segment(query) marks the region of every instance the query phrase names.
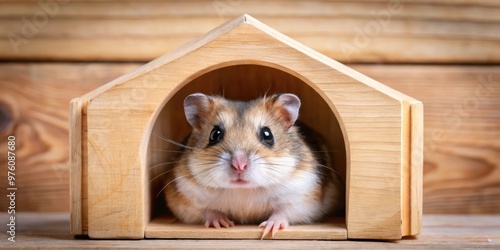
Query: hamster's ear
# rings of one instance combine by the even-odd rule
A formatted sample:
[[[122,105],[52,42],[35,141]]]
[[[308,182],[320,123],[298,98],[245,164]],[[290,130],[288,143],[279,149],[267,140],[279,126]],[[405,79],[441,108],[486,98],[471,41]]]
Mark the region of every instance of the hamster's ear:
[[[301,105],[301,101],[296,95],[288,93],[284,93],[286,94],[281,94],[277,95],[273,98],[275,107],[278,107],[277,112],[279,119],[283,121],[288,130],[296,121],[298,119],[299,111]]]
[[[186,97],[184,101],[184,110],[186,118],[188,122],[192,127],[196,128],[200,128],[205,116],[207,115],[210,107],[210,98],[204,94],[200,93],[195,93]]]

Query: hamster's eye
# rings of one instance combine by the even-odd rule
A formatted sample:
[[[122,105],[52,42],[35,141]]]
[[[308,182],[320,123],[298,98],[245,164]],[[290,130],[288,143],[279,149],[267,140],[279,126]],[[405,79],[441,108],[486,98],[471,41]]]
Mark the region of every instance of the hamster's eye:
[[[219,126],[214,126],[211,132],[210,131],[209,142],[209,146],[210,146],[214,145],[223,140],[224,134],[224,133],[223,129]]]
[[[274,144],[274,138],[270,128],[266,127],[262,127],[259,133],[259,139],[264,145],[268,147],[272,147]]]

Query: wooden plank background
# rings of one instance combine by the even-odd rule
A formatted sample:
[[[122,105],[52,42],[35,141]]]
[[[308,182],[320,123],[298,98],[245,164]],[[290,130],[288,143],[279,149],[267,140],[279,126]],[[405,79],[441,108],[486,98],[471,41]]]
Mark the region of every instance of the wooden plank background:
[[[425,105],[424,192],[424,213],[499,213],[500,206],[500,66],[351,65],[355,69],[373,78],[422,101]],[[16,171],[18,178],[18,209],[22,211],[69,211],[68,168],[68,116],[70,99],[83,94],[109,81],[142,65],[141,63],[2,63],[0,67],[0,109],[3,115],[0,121],[0,152],[6,152],[6,136],[15,134],[17,138],[18,167]],[[4,197],[7,182],[1,181],[0,186],[0,196]],[[8,200],[0,198],[0,209],[6,209]],[[0,180],[6,180],[6,171],[0,171]],[[5,166],[6,158],[1,156],[0,165]]]
[[[247,13],[279,31],[316,50],[338,60],[349,62],[448,63],[499,63],[500,58],[500,2],[492,0],[461,0],[457,1],[403,0],[306,1],[294,0],[211,0],[161,1],[154,0],[136,1],[100,0],[96,1],[66,0],[37,1],[33,0],[0,0],[0,18],[2,25],[0,32],[0,58],[10,60],[129,61],[149,61],[238,16]]]
[[[69,211],[68,151],[68,116],[70,99],[84,94],[132,70],[232,18],[246,12],[291,37],[333,58],[349,64],[353,68],[404,93],[423,101],[425,118],[424,179],[424,213],[500,213],[500,2],[493,0],[474,0],[352,1],[295,0],[245,1],[240,0],[136,1],[95,0],[91,1],[45,1],[53,4],[47,5],[35,0],[0,0],[0,166],[6,166],[6,138],[10,135],[17,136],[17,211],[47,211]],[[0,172],[0,196],[5,198],[7,172],[4,167]],[[0,212],[8,208],[6,199],[0,198]]]

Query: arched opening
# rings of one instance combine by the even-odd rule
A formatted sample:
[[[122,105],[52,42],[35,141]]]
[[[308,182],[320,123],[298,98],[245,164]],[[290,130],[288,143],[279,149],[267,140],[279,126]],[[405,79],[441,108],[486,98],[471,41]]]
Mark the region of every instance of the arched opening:
[[[240,64],[236,62],[218,65],[197,73],[178,86],[179,87],[164,100],[164,105],[157,110],[151,124],[152,128],[147,151],[148,183],[151,214],[152,218],[164,214],[167,210],[164,197],[161,191],[164,186],[164,174],[175,164],[171,164],[179,157],[182,148],[161,138],[165,137],[176,142],[183,142],[192,129],[185,119],[183,108],[183,100],[187,95],[197,92],[222,96],[226,98],[238,100],[250,100],[260,97],[265,94],[270,95],[276,93],[295,93],[301,100],[302,104],[299,115],[299,120],[322,136],[328,147],[328,152],[335,163],[334,169],[346,180],[346,170],[348,163],[348,155],[346,151],[347,139],[343,133],[342,123],[333,105],[324,96],[318,88],[297,73],[276,65],[271,65],[261,62],[255,62],[251,64]]]

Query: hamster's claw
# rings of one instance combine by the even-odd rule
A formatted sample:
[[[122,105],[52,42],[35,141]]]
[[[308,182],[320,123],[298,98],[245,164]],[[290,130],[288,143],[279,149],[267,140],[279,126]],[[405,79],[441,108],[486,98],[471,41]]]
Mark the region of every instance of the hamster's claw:
[[[207,210],[205,213],[205,224],[204,224],[207,228],[212,226],[216,228],[227,227],[225,228],[234,227],[234,222],[230,220],[229,219],[225,214],[220,212],[211,210]]]
[[[205,225],[207,228],[212,226],[216,228],[226,227],[224,228],[234,227],[234,222],[229,220],[230,219],[218,219],[220,220],[215,220],[209,221],[207,220],[204,225]]]
[[[273,239],[278,230],[281,230],[286,228],[289,224],[287,220],[285,219],[279,219],[277,220],[270,220],[262,222],[259,226],[259,228],[264,227],[265,227],[262,234],[261,241],[270,231]]]

